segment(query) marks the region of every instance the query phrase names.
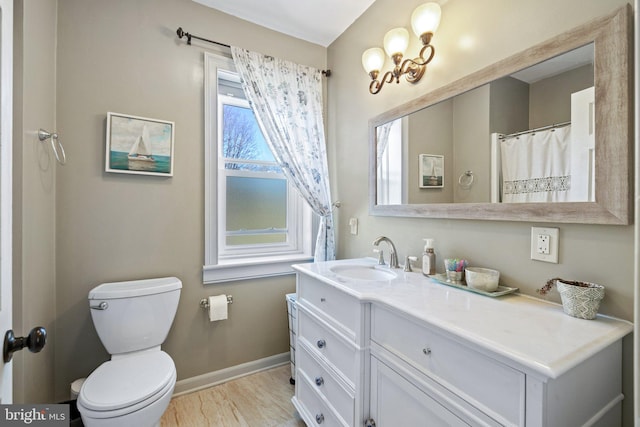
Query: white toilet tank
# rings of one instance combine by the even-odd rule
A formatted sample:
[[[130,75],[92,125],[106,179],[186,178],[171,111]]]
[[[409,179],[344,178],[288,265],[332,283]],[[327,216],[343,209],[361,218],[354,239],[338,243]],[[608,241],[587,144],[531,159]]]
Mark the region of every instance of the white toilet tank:
[[[180,280],[174,277],[130,281],[107,283],[98,286],[91,290],[88,297],[92,319],[97,332],[106,350],[112,355],[147,349],[161,345],[165,340],[172,324],[177,308],[182,284]]]

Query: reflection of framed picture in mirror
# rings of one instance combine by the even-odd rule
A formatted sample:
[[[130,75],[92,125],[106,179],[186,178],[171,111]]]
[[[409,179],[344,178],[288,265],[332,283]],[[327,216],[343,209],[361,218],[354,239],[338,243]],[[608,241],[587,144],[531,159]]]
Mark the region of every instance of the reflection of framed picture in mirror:
[[[444,188],[444,156],[440,155],[420,154],[419,157],[419,188]]]

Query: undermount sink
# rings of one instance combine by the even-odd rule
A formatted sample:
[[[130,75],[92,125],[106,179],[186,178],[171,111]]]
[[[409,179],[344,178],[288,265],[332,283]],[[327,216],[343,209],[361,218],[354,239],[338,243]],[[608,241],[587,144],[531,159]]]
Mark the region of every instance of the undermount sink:
[[[381,281],[391,280],[397,277],[396,273],[393,272],[385,268],[385,269],[376,266],[356,264],[347,264],[345,265],[337,265],[329,268],[333,273],[345,277],[358,280]]]

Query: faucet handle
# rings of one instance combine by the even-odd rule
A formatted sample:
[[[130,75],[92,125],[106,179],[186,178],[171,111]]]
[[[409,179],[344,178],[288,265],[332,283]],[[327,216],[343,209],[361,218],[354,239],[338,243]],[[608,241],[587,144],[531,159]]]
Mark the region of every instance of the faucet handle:
[[[417,257],[413,256],[406,256],[405,261],[404,270],[402,271],[407,272],[412,272],[411,263],[411,261],[417,261]]]
[[[373,251],[376,253],[378,253],[378,265],[386,265],[384,259],[384,255],[383,250],[379,249],[374,249]]]

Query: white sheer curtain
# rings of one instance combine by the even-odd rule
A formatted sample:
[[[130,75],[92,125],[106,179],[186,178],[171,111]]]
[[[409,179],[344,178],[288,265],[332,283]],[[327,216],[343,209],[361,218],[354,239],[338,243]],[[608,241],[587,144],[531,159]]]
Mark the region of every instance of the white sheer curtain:
[[[376,144],[377,160],[377,164],[380,165],[381,164],[381,160],[388,146],[389,142],[389,138],[390,132],[392,127],[396,121],[391,121],[377,127],[376,130]]]
[[[244,91],[276,160],[280,165],[288,179],[296,186],[302,196],[321,219],[315,250],[315,261],[335,260],[335,247],[332,210],[324,130],[321,70],[235,47],[230,47],[234,62],[241,79]]]
[[[570,125],[562,128],[558,128],[507,138],[501,141],[502,168],[503,180],[503,202],[561,202],[570,200],[571,180],[571,151]]]

